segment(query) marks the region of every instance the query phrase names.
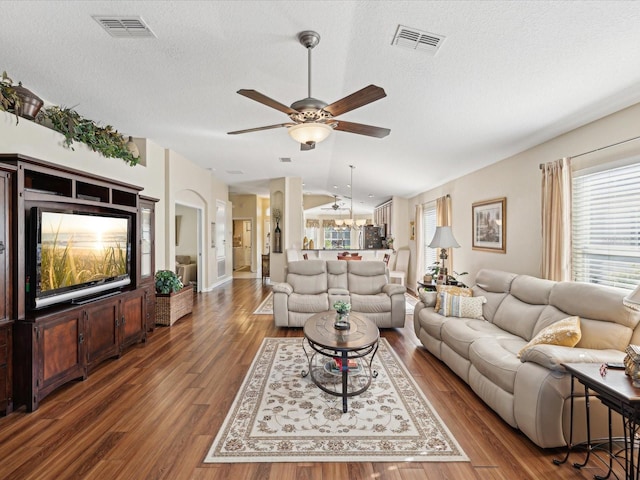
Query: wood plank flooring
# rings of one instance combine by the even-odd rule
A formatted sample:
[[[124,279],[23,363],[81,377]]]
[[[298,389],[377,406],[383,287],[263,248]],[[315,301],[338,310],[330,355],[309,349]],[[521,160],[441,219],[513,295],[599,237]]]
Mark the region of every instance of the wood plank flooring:
[[[497,480],[532,479],[588,479],[604,470],[594,463],[587,468],[577,470],[568,465],[554,466],[551,460],[564,454],[563,450],[542,450],[501,420],[447,367],[424,350],[414,334],[410,316],[404,329],[382,331],[472,461],[455,463],[300,463],[202,464],[203,460],[264,337],[302,336],[301,329],[285,329],[274,327],[272,316],[251,314],[271,289],[258,279],[237,279],[211,292],[197,294],[193,314],[180,320],[171,327],[158,327],[145,344],[132,347],[120,358],[105,362],[84,381],[72,382],[41,401],[38,411],[26,413],[23,408],[0,420],[0,479],[75,479],[204,479],[351,480],[380,479],[406,480],[425,479]],[[571,461],[582,460],[583,454],[576,454]]]

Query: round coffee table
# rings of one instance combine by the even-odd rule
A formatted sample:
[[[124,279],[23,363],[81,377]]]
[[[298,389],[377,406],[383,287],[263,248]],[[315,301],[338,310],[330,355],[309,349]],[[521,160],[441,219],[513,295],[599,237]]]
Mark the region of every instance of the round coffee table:
[[[378,348],[379,336],[379,330],[375,323],[360,314],[350,313],[351,328],[347,330],[334,329],[335,311],[328,311],[313,315],[306,322],[304,326],[304,338],[313,351],[310,357],[303,339],[303,348],[308,360],[308,370],[303,370],[302,377],[309,375],[313,382],[322,390],[330,395],[341,396],[343,400],[343,412],[347,413],[347,397],[358,395],[366,391],[378,373],[370,368]]]

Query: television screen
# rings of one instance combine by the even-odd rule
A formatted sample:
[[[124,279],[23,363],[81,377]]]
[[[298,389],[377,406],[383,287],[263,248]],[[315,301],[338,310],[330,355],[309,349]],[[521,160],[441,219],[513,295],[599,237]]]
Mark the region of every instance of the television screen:
[[[129,217],[78,212],[63,212],[39,210],[38,219],[38,233],[36,257],[37,280],[36,284],[35,303],[39,307],[93,293],[129,283]],[[61,296],[55,299],[42,300],[52,296]],[[84,288],[92,291],[83,292]]]

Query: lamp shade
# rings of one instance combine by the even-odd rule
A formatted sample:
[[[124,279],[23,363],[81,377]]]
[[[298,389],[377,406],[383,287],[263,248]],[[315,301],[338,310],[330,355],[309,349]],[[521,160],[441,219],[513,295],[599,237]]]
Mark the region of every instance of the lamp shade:
[[[329,125],[322,123],[308,122],[310,123],[302,123],[289,127],[288,132],[293,139],[302,144],[319,143],[328,137],[332,131],[332,129]]]
[[[430,248],[456,248],[460,247],[460,246],[454,237],[450,226],[438,226],[435,233],[433,238],[429,245]]]
[[[640,284],[628,295],[623,299],[623,305],[634,310],[640,311]]]

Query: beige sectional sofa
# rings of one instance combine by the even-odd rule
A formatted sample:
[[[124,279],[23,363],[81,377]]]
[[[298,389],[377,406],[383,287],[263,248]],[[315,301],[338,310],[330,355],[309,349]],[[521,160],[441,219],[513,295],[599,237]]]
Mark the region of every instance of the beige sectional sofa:
[[[273,285],[274,299],[273,307],[275,324],[279,326],[292,327],[302,327],[307,319],[315,313],[331,310],[335,301],[342,300],[351,303],[352,311],[361,313],[374,322],[381,328],[403,327],[405,323],[405,286],[389,283],[388,270],[384,262],[378,261],[309,260],[288,262],[286,281]]]
[[[570,376],[560,364],[571,362],[621,362],[625,356],[624,349],[631,343],[640,344],[640,314],[623,306],[624,290],[574,282],[554,282],[529,276],[491,270],[480,270],[477,275],[472,296],[485,296],[487,301],[482,308],[483,319],[445,317],[434,311],[436,292],[421,292],[421,301],[415,306],[414,325],[416,334],[428,351],[448,365],[488,405],[511,426],[519,429],[535,443],[542,448],[565,446],[569,437],[570,403]],[[579,316],[581,337],[575,347],[541,344],[527,348],[518,359],[519,351],[542,329],[569,316]],[[606,409],[592,396],[591,404],[592,436],[606,436]],[[576,399],[576,412],[574,427],[574,440],[584,439],[584,398]],[[575,391],[584,392],[581,386]]]

